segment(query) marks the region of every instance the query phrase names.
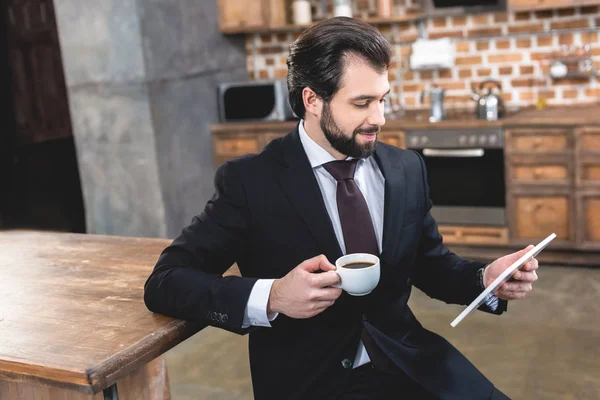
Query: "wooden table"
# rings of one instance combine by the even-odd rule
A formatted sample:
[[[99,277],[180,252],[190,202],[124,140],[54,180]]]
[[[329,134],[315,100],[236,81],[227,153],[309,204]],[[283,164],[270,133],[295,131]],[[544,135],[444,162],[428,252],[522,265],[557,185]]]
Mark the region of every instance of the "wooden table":
[[[162,354],[200,330],[205,325],[189,323],[154,314],[147,310],[143,301],[143,285],[160,253],[171,241],[160,239],[148,239],[23,231],[0,231],[0,399],[102,399],[116,399],[120,391],[121,399],[164,399],[170,397],[165,361]]]

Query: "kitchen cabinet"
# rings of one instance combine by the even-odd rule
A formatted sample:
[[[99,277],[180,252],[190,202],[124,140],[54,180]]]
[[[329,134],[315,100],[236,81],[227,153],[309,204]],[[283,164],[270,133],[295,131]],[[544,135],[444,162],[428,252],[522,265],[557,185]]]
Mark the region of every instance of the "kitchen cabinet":
[[[584,249],[600,249],[600,126],[587,126],[577,129],[575,136],[576,141],[575,146],[576,170],[576,202],[577,242],[579,248]]]
[[[574,181],[573,164],[574,151],[573,146],[575,136],[573,127],[545,127],[531,126],[510,128],[505,131],[505,159],[507,198],[507,210],[510,239],[511,243],[521,245],[534,244],[554,232],[558,236],[552,245],[566,248],[573,247],[575,242],[574,225],[574,202],[572,194]]]
[[[505,245],[509,243],[508,229],[503,227],[487,227],[465,226],[439,225],[438,228],[440,233],[443,237],[444,243],[449,244],[476,245],[480,245],[484,244],[489,245]]]
[[[554,242],[555,245],[570,246],[574,240],[574,234],[572,224],[573,206],[572,195],[566,190],[561,194],[552,188],[533,192],[513,190],[510,194],[508,200],[509,228],[511,232],[511,238],[513,243],[521,245],[535,244],[540,240],[546,237],[551,233],[556,233],[557,237]]]
[[[577,128],[576,135],[576,141],[575,150],[577,158],[576,177],[576,184],[578,188],[596,188],[600,189],[600,127],[593,126]]]
[[[476,226],[472,224],[439,224],[439,230],[446,244],[466,257],[482,259],[493,259],[531,244],[535,244],[553,232],[558,236],[545,251],[542,260],[565,263],[600,264],[600,123],[593,119],[576,115],[566,118],[558,112],[558,116],[513,121],[507,120],[495,122],[444,121],[434,125],[438,129],[469,129],[493,126],[504,129],[504,159],[506,194],[506,223],[502,226]],[[215,159],[217,166],[229,159],[251,153],[258,153],[270,142],[294,129],[297,121],[281,122],[256,122],[214,125]],[[380,142],[406,149],[406,132],[421,129],[432,129],[432,125],[425,122],[390,120],[379,135]]]
[[[571,137],[572,129],[566,128],[514,128],[506,131],[506,151],[510,153],[544,154],[553,153],[569,153],[572,149],[572,141]]]
[[[578,247],[582,249],[591,249],[600,250],[600,191],[579,191],[576,196],[576,200],[577,230],[577,237]]]
[[[508,0],[508,7],[510,11],[523,11],[538,10],[547,9],[566,8],[573,7],[581,5],[581,0]]]
[[[253,124],[241,124],[229,131],[226,130],[213,135],[215,166],[217,167],[226,161],[245,155],[258,153],[274,139],[285,136],[295,126],[288,122],[274,130],[261,131],[251,126]],[[401,148],[405,148],[405,133],[400,130],[383,130],[380,134],[380,141]]]
[[[273,26],[283,26],[286,22],[286,5],[285,0],[255,0],[250,3],[238,0],[217,0],[217,5],[219,12],[219,21],[221,32],[234,32],[246,29],[266,29]]]
[[[379,140],[384,143],[397,147],[402,148],[406,148],[405,133],[402,131],[390,131],[382,130],[379,136]]]
[[[572,178],[572,166],[571,158],[563,155],[555,156],[510,155],[506,157],[506,162],[507,180],[514,185],[527,185],[534,186],[553,185],[565,187],[571,184]]]

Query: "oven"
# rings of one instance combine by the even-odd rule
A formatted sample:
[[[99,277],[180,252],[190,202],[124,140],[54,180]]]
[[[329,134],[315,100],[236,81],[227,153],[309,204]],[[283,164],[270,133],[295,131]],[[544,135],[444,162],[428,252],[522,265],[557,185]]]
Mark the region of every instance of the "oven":
[[[430,197],[433,203],[432,214],[438,223],[458,225],[505,226],[506,201],[505,196],[504,161],[504,133],[502,128],[482,128],[484,129],[438,130],[417,130],[407,132],[407,147],[420,153],[426,164],[430,189]]]

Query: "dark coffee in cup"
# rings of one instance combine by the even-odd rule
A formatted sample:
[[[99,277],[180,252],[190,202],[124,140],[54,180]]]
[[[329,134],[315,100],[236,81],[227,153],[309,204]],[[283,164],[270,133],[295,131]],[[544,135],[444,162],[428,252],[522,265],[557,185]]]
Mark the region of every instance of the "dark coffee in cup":
[[[352,262],[354,263],[350,263],[343,265],[343,268],[354,269],[358,269],[371,267],[371,266],[375,265],[374,263],[362,262]]]

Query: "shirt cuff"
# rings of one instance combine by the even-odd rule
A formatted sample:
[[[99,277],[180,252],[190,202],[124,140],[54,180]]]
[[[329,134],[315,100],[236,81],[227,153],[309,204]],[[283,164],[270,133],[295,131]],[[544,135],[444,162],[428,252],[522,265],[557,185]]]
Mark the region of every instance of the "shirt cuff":
[[[499,304],[499,298],[492,293],[490,293],[484,298],[483,303],[493,312],[497,311]],[[485,290],[485,285],[483,279],[484,271],[489,265],[489,264],[484,267],[478,270],[478,283],[482,291]]]
[[[484,303],[488,306],[491,311],[495,311],[498,309],[499,299],[499,298],[492,293],[489,293],[484,299]]]
[[[271,289],[275,279],[259,279],[256,282],[251,291],[245,310],[244,317],[242,323],[242,328],[247,328],[253,326],[271,327],[270,321],[273,321],[278,315],[278,313],[267,313],[267,307]]]

